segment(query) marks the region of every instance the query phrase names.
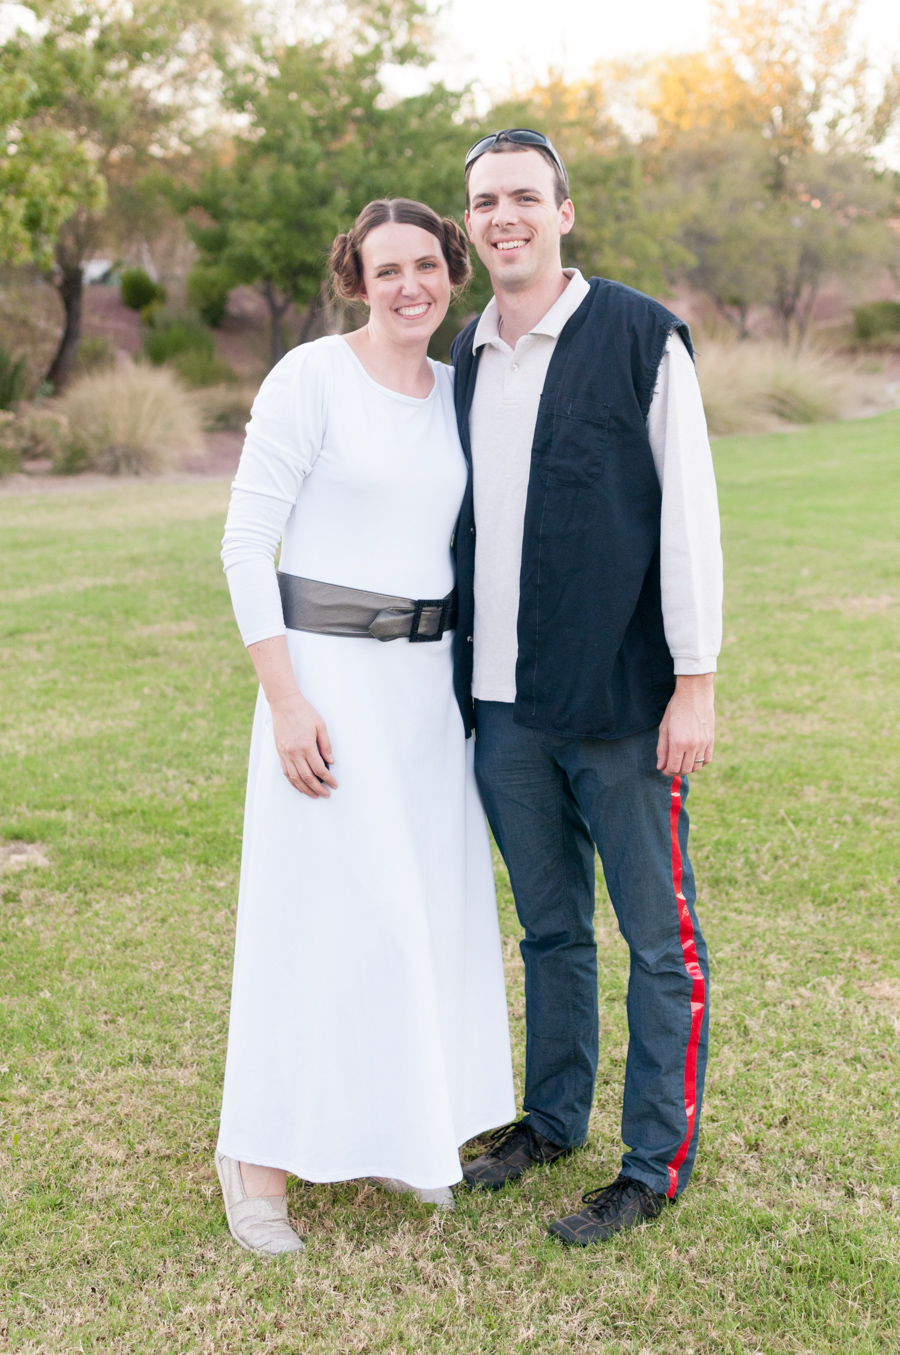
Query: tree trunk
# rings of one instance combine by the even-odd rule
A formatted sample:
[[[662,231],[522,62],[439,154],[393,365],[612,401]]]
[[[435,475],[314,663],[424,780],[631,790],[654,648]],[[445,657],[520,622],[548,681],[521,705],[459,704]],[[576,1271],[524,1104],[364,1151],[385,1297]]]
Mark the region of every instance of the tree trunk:
[[[316,296],[307,306],[302,319],[300,333],[300,343],[306,343],[309,339],[312,332],[321,315],[327,299],[326,284],[323,283]]]
[[[283,326],[282,322],[285,314],[290,305],[290,296],[280,299],[272,283],[266,281],[261,290],[269,308],[270,326],[270,351],[271,367],[275,366],[286,353]]]
[[[83,274],[80,258],[77,262],[61,261],[58,266],[60,271],[53,277],[53,282],[60,296],[64,309],[65,316],[63,330],[56,352],[45,377],[46,381],[56,394],[64,388],[76,359],[81,336],[83,293]]]
[[[727,302],[718,296],[714,296],[713,300],[719,313],[726,322],[738,331],[738,338],[742,340],[749,338],[748,319],[749,307],[741,303]],[[737,319],[733,313],[736,309]]]

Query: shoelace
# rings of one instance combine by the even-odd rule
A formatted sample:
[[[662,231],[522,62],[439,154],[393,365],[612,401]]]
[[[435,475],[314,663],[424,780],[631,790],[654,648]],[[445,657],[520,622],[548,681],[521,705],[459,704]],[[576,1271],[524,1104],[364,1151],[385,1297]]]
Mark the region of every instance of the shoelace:
[[[493,1131],[488,1140],[489,1146],[487,1156],[497,1156],[500,1150],[512,1148],[518,1138],[525,1138],[541,1157],[539,1146],[535,1140],[534,1132],[527,1121],[518,1121]]]
[[[601,1219],[615,1209],[621,1196],[634,1192],[640,1196],[645,1192],[650,1193],[648,1188],[641,1183],[631,1179],[616,1181],[609,1185],[585,1193],[582,1197],[582,1203],[593,1206],[597,1217]]]

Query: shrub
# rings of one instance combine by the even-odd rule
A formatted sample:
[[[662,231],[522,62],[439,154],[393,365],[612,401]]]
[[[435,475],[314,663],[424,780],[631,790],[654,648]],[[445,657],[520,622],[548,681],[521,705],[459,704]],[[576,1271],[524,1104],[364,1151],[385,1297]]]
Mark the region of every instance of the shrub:
[[[232,384],[208,388],[198,397],[202,413],[204,428],[208,431],[242,431],[250,417],[250,411],[256,392],[255,388]]]
[[[134,474],[159,472],[175,464],[182,454],[198,450],[203,445],[199,412],[195,399],[187,392],[174,373],[139,363],[110,372],[88,376],[73,384],[59,402],[59,409],[68,419],[73,437],[84,447],[84,465],[110,474]]]
[[[213,328],[218,328],[226,316],[231,280],[228,274],[224,269],[211,265],[198,264],[192,270],[186,279],[186,295],[188,303],[193,307],[204,321]]]
[[[199,321],[188,315],[167,313],[162,313],[154,318],[144,337],[143,348],[145,356],[155,365],[161,365],[182,354],[189,352],[202,353],[213,359],[215,352],[215,340],[209,330]]]
[[[23,398],[27,379],[27,368],[24,354],[14,359],[12,353],[0,344],[0,409],[9,410]]]
[[[174,369],[189,386],[202,387],[230,384],[237,381],[237,375],[231,367],[213,354],[195,349],[190,349],[169,359],[166,365]]]
[[[138,268],[124,270],[120,278],[120,294],[123,304],[131,309],[140,311],[154,302],[165,302],[167,289],[152,280],[145,270]]]
[[[698,341],[697,366],[710,433],[721,434],[763,432],[783,424],[803,424],[835,420],[874,401],[880,384],[876,376],[866,376],[857,366],[824,353],[807,350],[797,354],[779,344],[748,341],[731,342],[701,337]]]
[[[89,335],[82,338],[79,344],[73,375],[78,376],[109,369],[115,365],[115,349],[108,339],[100,335]]]
[[[78,462],[79,449],[66,418],[59,412],[41,407],[25,406],[14,413],[6,412],[0,413],[0,464],[6,467],[4,474],[20,469],[23,461],[50,459],[55,467],[62,461]]]
[[[855,334],[858,339],[867,340],[900,333],[900,301],[881,300],[865,304],[855,308],[853,312]]]
[[[0,478],[16,473],[21,470],[21,455],[15,430],[16,416],[10,411],[0,410]]]

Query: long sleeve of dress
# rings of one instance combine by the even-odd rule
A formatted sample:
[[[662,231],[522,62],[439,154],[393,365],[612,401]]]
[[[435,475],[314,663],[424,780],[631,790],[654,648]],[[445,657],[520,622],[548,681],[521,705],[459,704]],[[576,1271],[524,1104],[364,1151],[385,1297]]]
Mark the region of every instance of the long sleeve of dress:
[[[722,560],[716,485],[702,399],[694,365],[679,335],[673,332],[660,365],[658,381],[649,410],[647,429],[654,461],[662,491],[660,572],[664,628],[676,675],[715,672],[722,638]]]
[[[254,402],[232,494],[222,546],[222,558],[238,626],[245,646],[286,632],[274,564],[275,552],[306,475],[312,469],[325,433],[326,377],[309,346],[301,346],[287,355],[267,376]]]

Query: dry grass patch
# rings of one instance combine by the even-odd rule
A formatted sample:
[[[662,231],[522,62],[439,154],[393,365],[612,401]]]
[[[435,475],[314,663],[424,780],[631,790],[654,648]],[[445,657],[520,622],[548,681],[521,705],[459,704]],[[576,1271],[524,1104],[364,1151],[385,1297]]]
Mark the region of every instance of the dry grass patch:
[[[0,871],[18,871],[30,868],[49,868],[50,862],[41,843],[36,842],[13,841],[0,844]]]

